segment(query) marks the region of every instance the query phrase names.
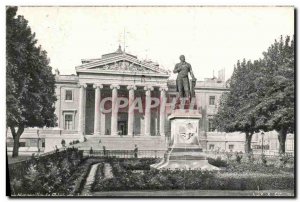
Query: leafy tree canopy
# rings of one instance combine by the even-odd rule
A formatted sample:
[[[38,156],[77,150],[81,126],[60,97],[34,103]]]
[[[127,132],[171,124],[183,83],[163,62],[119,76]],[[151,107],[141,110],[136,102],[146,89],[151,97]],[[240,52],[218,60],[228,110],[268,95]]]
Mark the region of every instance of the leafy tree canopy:
[[[238,61],[232,76],[228,82],[228,92],[224,93],[221,99],[219,110],[214,119],[215,126],[221,131],[230,132],[238,131],[246,133],[246,137],[260,130],[269,131],[275,130],[279,132],[279,141],[282,143],[280,147],[284,147],[283,145],[287,132],[294,132],[294,55],[294,40],[287,36],[285,39],[281,36],[280,40],[271,45],[267,51],[263,53],[263,58],[252,62],[244,59],[242,62]],[[249,149],[251,142],[251,135],[247,143]],[[285,150],[281,148],[280,151],[282,152]]]
[[[56,119],[54,112],[55,109],[54,104],[56,100],[55,91],[55,78],[52,73],[52,69],[49,65],[49,60],[46,51],[42,50],[41,46],[37,46],[37,41],[34,33],[32,33],[27,20],[22,16],[16,16],[17,11],[17,7],[6,7],[6,74],[7,84],[6,89],[7,125],[11,130],[16,144],[25,127],[40,127],[45,126],[49,127],[55,125]],[[17,127],[19,131],[15,131]]]

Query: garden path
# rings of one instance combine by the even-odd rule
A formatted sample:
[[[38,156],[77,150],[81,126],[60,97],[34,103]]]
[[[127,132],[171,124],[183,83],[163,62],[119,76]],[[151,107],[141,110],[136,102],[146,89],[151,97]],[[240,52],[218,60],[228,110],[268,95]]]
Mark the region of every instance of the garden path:
[[[86,182],[82,191],[82,195],[91,195],[91,187],[94,181],[95,181],[95,177],[97,169],[100,163],[99,163],[92,165],[91,169],[86,180]]]
[[[114,178],[113,177],[112,168],[110,164],[109,163],[105,163],[104,166],[104,179]]]

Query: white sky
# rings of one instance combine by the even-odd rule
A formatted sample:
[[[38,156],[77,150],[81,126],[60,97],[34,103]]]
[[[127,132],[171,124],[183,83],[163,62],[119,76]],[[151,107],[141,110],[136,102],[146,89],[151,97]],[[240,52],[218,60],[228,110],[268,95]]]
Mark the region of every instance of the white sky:
[[[142,60],[147,58],[157,62],[166,69],[172,70],[179,59],[179,55],[185,54],[187,62],[191,63],[195,75],[198,80],[205,78],[212,77],[214,71],[216,76],[219,69],[226,68],[226,79],[229,78],[238,59],[258,59],[271,44],[282,35],[294,35],[294,7],[19,7],[18,15],[24,15],[32,29],[35,33],[39,43],[48,53],[53,69],[58,68],[62,74],[75,74],[75,66],[82,64],[80,59],[100,58],[102,54],[114,52],[120,43],[123,48],[123,30],[126,29],[126,52],[136,55]],[[175,78],[173,74],[171,78]]]

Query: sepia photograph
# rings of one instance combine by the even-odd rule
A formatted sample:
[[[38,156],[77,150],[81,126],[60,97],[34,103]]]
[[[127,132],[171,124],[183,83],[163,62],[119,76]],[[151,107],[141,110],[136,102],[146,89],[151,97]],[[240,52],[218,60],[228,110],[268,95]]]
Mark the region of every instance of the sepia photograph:
[[[88,198],[137,198],[292,198],[296,198],[296,156],[295,61],[295,22],[296,10],[294,6],[133,6],[59,6],[5,5],[6,15],[5,26],[6,118],[5,122],[6,152],[6,195],[12,198],[42,197],[53,198],[79,197]]]

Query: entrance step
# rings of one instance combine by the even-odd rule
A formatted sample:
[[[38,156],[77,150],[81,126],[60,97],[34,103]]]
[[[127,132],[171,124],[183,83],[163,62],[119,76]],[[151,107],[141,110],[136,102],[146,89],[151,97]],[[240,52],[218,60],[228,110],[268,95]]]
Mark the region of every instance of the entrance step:
[[[106,150],[132,150],[137,146],[139,150],[165,150],[167,149],[165,137],[157,136],[148,136],[122,137],[118,136],[114,137],[110,136],[86,136],[87,141],[74,145],[74,147],[76,147],[80,149],[81,150],[88,150],[91,148],[94,150],[102,150],[104,145]]]

